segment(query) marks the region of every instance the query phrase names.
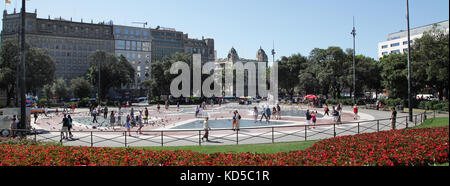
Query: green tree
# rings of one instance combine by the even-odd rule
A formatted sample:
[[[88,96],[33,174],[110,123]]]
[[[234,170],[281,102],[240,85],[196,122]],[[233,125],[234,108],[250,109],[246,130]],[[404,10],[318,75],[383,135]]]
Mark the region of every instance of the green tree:
[[[79,98],[91,97],[90,96],[92,90],[92,86],[89,81],[85,79],[80,77],[81,78],[76,78],[71,80],[71,89],[74,97]]]
[[[27,45],[26,48],[26,72],[25,83],[26,91],[30,93],[36,94],[42,89],[44,85],[52,83],[54,79],[54,75],[56,70],[56,64],[48,54],[42,49],[32,48]],[[0,86],[7,91],[7,104],[10,105],[10,99],[14,97],[16,89],[17,84],[17,64],[20,64],[18,49],[17,43],[10,41],[5,41],[2,45],[0,53]]]
[[[314,54],[317,55],[310,58],[314,59],[319,66],[317,68],[318,72],[317,77],[321,86],[330,90],[326,91],[322,90],[322,93],[328,92],[331,93],[332,97],[336,99],[341,97],[341,94],[344,89],[352,89],[352,73],[351,69],[352,65],[349,55],[344,52],[340,47],[330,47],[325,50],[314,50]]]
[[[276,62],[278,63],[278,68],[279,74],[283,76],[282,77],[278,83],[279,87],[279,89],[287,93],[290,96],[291,100],[295,92],[295,88],[299,85],[299,76],[300,70],[305,69],[305,68],[307,61],[306,57],[305,57],[300,54],[294,54],[294,55],[287,57],[283,56],[280,61]]]
[[[53,85],[53,91],[55,94],[57,99],[60,100],[66,99],[69,98],[69,89],[65,80],[61,78],[60,78],[56,80]]]
[[[105,98],[108,92],[112,88],[121,88],[121,86],[125,86],[129,85],[134,82],[135,71],[132,65],[128,62],[124,56],[117,57],[104,51],[98,51],[89,56],[90,66],[88,75],[88,78],[94,86],[94,87],[98,88],[99,69],[100,67],[100,97]]]
[[[44,87],[42,89],[41,97],[48,99],[52,99],[52,95],[54,94],[53,85],[53,83],[49,84],[44,85]]]
[[[412,69],[414,79],[413,83],[419,90],[423,90],[423,92],[426,87],[430,87],[434,92],[440,92],[439,96],[440,100],[444,96],[448,97],[449,77],[448,72],[449,74],[449,35],[440,30],[437,30],[435,26],[431,31],[427,32],[420,38],[416,39],[412,45],[411,53]]]
[[[381,74],[382,80],[382,84],[388,91],[389,97],[394,98],[398,98],[407,99],[408,97],[407,71],[407,54],[390,54],[386,56],[383,56],[380,60],[380,66],[382,66]]]

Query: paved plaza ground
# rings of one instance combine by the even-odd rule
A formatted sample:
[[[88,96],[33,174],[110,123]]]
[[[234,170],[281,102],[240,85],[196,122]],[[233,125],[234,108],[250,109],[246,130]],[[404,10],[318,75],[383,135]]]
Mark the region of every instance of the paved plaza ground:
[[[337,136],[352,135],[360,133],[373,132],[391,129],[390,118],[391,112],[385,111],[370,110],[359,108],[359,120],[354,120],[352,107],[344,107],[342,117],[342,125],[333,125],[332,117],[328,116],[319,117],[316,126],[305,126],[305,115],[291,116],[282,116],[281,120],[276,120],[272,123],[254,121],[252,114],[254,105],[239,105],[235,103],[220,105],[209,106],[196,119],[195,114],[195,106],[182,105],[179,110],[176,106],[171,106],[166,110],[163,105],[159,113],[155,105],[134,106],[135,116],[146,107],[149,111],[150,120],[142,129],[143,133],[139,135],[136,131],[138,127],[131,128],[131,136],[125,134],[124,120],[125,116],[122,116],[122,124],[117,124],[113,127],[109,126],[109,115],[111,111],[117,112],[118,108],[109,108],[108,118],[104,119],[102,114],[97,117],[99,123],[92,123],[92,117],[89,113],[89,109],[81,108],[75,109],[75,113],[70,113],[73,119],[73,139],[61,139],[60,130],[62,126],[63,113],[51,108],[48,116],[40,115],[35,125],[32,118],[32,126],[39,132],[35,135],[28,136],[38,140],[60,142],[64,145],[71,146],[93,146],[97,147],[166,146],[211,145],[250,144],[299,141],[323,139]],[[200,140],[204,133],[201,124],[204,116],[208,116],[212,123],[222,123],[220,128],[213,128],[210,132],[209,142]],[[238,110],[244,122],[255,125],[251,127],[243,127],[238,131],[233,131],[231,121],[234,110]],[[407,122],[405,113],[399,113],[397,123],[399,129],[407,126],[413,126],[418,123]],[[296,111],[309,109],[305,106],[281,105],[281,109],[285,111]],[[193,129],[175,129],[187,123],[192,123]],[[323,114],[323,108],[308,108],[313,111],[317,110],[319,114]],[[125,114],[129,114],[131,108],[121,109]],[[265,102],[257,105],[260,112]],[[417,121],[422,119],[419,114]],[[434,116],[430,112],[429,117]]]

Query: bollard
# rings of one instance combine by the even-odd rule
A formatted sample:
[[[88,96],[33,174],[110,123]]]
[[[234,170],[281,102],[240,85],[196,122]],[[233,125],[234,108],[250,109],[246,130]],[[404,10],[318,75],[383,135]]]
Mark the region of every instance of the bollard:
[[[93,132],[91,130],[90,134],[91,140],[91,147],[93,147]]]
[[[201,146],[201,130],[199,130],[199,146]]]
[[[127,137],[126,132],[124,132],[125,140],[125,147],[127,147]]]
[[[379,132],[379,120],[377,120],[377,132]]]
[[[274,143],[274,127],[272,127],[272,143]]]
[[[37,134],[36,129],[32,129],[34,130],[34,141],[36,145],[37,143]]]
[[[336,124],[333,124],[334,132],[334,137],[336,137]]]
[[[416,127],[417,123],[417,114],[415,117],[415,122],[414,124]]]
[[[307,141],[307,126],[305,124],[305,141]]]
[[[360,134],[360,124],[359,121],[357,127],[358,125],[358,134]]]
[[[161,146],[165,146],[163,144],[163,131],[161,131]]]
[[[236,130],[236,144],[240,144],[237,142],[239,142],[239,138],[238,137],[239,132],[240,131]]]

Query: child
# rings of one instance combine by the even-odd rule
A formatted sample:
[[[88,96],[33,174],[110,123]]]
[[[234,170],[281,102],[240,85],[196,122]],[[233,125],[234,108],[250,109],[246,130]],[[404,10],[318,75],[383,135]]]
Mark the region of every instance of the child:
[[[356,104],[355,104],[353,108],[354,114],[354,120],[357,120],[358,118],[358,108]]]

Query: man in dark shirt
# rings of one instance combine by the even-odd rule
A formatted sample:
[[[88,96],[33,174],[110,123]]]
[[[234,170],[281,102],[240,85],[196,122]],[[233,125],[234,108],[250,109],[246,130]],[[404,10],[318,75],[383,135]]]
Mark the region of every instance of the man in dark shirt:
[[[62,121],[63,127],[62,125],[61,134],[61,140],[60,140],[61,142],[63,138],[64,139],[68,138],[68,133],[69,121],[67,117],[66,116],[65,114],[64,117]],[[64,134],[65,131],[65,136]]]
[[[395,130],[396,128],[396,122],[397,112],[394,106],[393,108],[392,106],[391,111],[392,109],[391,122],[392,126],[392,130]]]

